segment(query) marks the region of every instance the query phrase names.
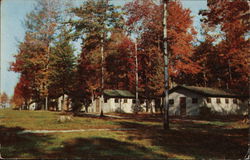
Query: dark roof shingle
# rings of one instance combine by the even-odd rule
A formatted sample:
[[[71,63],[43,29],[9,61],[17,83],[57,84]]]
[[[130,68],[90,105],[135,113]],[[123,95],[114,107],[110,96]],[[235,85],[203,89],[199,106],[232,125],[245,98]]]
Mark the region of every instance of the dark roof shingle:
[[[241,97],[243,96],[237,95],[235,94],[228,91],[227,91],[220,89],[204,87],[190,86],[178,86],[173,88],[170,90],[170,94],[171,93],[177,90],[178,89],[182,88],[183,89],[190,90],[188,91],[194,92],[198,94],[200,94],[204,96],[215,97]]]
[[[135,98],[135,95],[130,92],[131,91],[123,90],[117,90],[105,89],[104,92],[104,96],[106,96],[112,98]]]

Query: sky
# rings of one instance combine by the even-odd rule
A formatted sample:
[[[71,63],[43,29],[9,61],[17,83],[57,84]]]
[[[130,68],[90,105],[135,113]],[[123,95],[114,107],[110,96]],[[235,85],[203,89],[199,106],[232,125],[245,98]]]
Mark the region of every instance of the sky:
[[[18,74],[10,71],[9,70],[10,63],[15,60],[13,56],[17,53],[18,49],[18,42],[23,41],[25,33],[24,25],[22,24],[24,20],[26,15],[33,10],[34,5],[37,0],[2,0],[1,3],[1,33],[0,31],[1,36],[0,43],[1,43],[0,48],[1,63],[0,81],[1,79],[0,86],[0,93],[7,92],[8,96],[12,96],[14,91],[15,86],[18,81]],[[195,26],[198,30],[200,25],[199,21],[200,17],[198,15],[199,10],[205,9],[207,4],[206,0],[181,0],[184,8],[188,8],[192,11],[191,15],[195,18],[193,18]],[[116,5],[123,5],[127,2],[132,0],[112,0],[110,1]],[[80,5],[83,0],[71,0]]]

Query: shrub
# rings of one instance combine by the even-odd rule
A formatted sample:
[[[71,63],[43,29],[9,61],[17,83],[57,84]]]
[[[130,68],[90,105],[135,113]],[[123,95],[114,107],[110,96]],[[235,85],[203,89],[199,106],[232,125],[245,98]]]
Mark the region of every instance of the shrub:
[[[140,105],[138,105],[138,106],[134,104],[134,106],[133,104],[131,108],[133,113],[143,112],[144,110],[142,106]]]
[[[125,111],[120,108],[118,108],[114,111],[117,113],[125,113]]]
[[[204,106],[202,107],[200,107],[200,116],[206,118],[211,117],[213,114],[211,110],[211,108]]]

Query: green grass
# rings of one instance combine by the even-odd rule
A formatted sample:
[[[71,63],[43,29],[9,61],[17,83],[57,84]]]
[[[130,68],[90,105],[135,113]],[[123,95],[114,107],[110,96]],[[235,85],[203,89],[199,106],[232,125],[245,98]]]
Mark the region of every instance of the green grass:
[[[7,127],[22,127],[22,128],[34,130],[35,129],[40,130],[44,130],[49,129],[47,130],[56,129],[77,129],[96,128],[100,128],[101,125],[105,128],[110,128],[114,127],[113,122],[111,121],[106,121],[102,119],[94,118],[89,118],[85,117],[83,118],[79,117],[75,117],[74,116],[73,121],[70,121],[63,123],[56,122],[59,117],[61,113],[60,112],[38,111],[20,111],[16,110],[4,109],[5,110],[0,110],[0,120],[1,124]]]
[[[162,121],[160,117],[140,118],[136,117],[128,119],[94,118],[84,117],[73,117],[74,121],[65,123],[59,123],[55,121],[61,114],[56,112],[38,111],[17,111],[6,109],[0,111],[0,144],[3,146],[0,150],[1,155],[6,158],[98,158],[103,159],[107,158],[118,159],[159,159],[163,158],[192,159],[199,159],[204,158],[209,159],[238,159],[243,158],[247,151],[248,135],[248,126],[238,121],[210,121],[192,120],[186,121],[180,120],[171,120],[171,131],[164,131],[162,128]],[[87,129],[89,128],[133,128],[137,130],[123,131],[95,131],[68,133],[32,134],[16,134],[25,129],[35,130],[36,129]]]

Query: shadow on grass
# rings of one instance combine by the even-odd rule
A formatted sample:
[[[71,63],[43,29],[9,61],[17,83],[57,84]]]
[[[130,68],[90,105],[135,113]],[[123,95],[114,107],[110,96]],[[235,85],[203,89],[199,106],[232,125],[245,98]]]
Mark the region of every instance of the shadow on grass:
[[[97,137],[95,138],[81,138],[71,139],[67,141],[62,143],[62,148],[58,148],[54,150],[52,154],[48,157],[55,158],[82,158],[87,159],[85,158],[104,159],[142,159],[149,158],[154,159],[161,158],[165,158],[167,157],[162,157],[161,155],[154,153],[150,150],[144,147],[139,145],[126,142],[122,142],[111,138],[103,138]]]
[[[43,150],[44,146],[42,144],[52,139],[48,136],[35,134],[28,133],[30,134],[18,134],[25,129],[18,127],[10,127],[0,126],[0,143],[1,145],[0,152],[3,158],[34,158],[32,157],[40,158],[44,155]]]
[[[240,115],[210,115],[208,116],[200,116],[196,117],[196,119],[201,120],[213,121],[228,122],[242,121],[245,117],[246,116]],[[191,116],[190,118],[192,118]]]
[[[129,122],[120,122],[120,125],[125,128],[131,128],[133,127],[137,129],[136,131],[126,131],[128,136],[128,140],[141,140],[145,139],[150,141],[151,145],[157,146],[161,146],[164,151],[172,155],[182,155],[189,156],[196,159],[204,158],[229,159],[236,159],[243,158],[247,151],[248,145],[248,129],[227,129],[216,126],[209,124],[194,124],[191,122],[184,122],[181,124],[174,125],[171,130],[165,131],[158,126],[154,126],[142,125],[141,123],[139,127],[137,123]]]

